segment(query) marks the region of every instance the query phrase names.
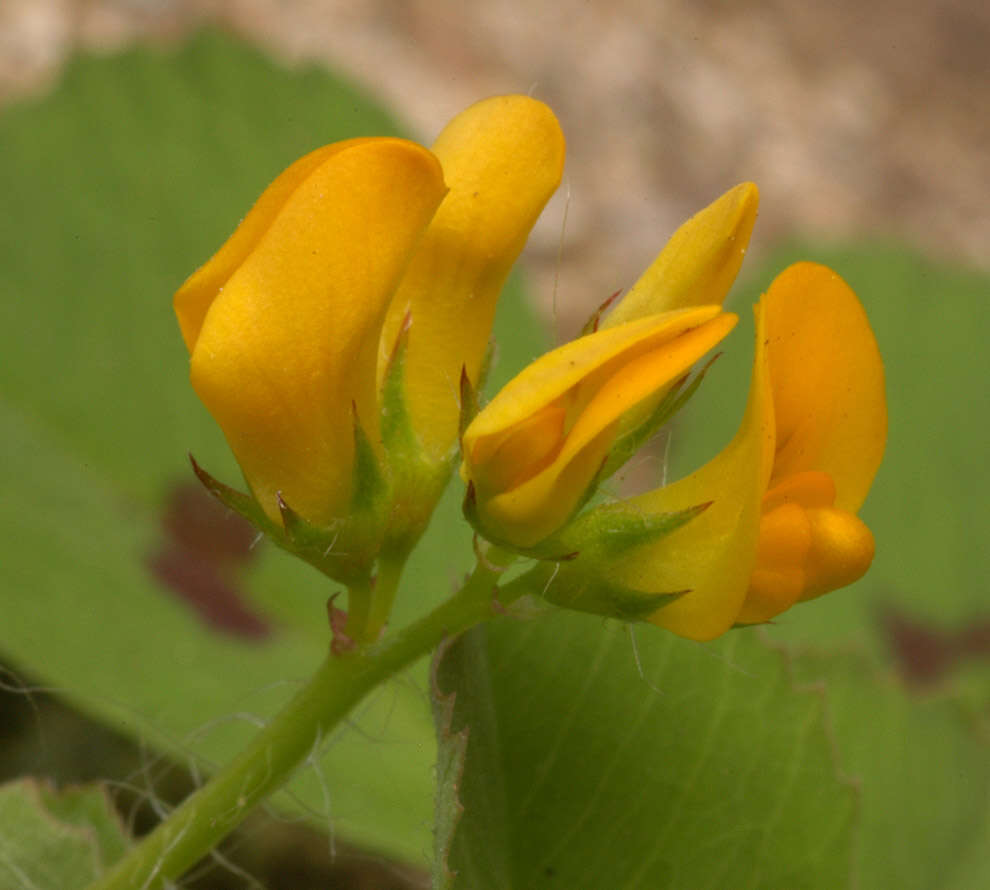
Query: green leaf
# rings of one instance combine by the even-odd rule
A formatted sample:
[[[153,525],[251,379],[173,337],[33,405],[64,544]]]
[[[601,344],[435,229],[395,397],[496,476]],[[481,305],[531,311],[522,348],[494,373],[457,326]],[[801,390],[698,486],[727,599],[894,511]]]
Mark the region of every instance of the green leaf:
[[[219,246],[270,180],[298,156],[322,144],[349,136],[395,134],[399,128],[362,91],[315,67],[286,71],[224,35],[206,33],[170,54],[140,49],[108,57],[75,59],[51,95],[8,108],[0,116],[0,192],[5,198],[0,224],[0,426],[6,458],[0,465],[0,650],[4,658],[118,729],[182,759],[195,758],[203,771],[230,758],[321,662],[329,641],[325,602],[339,587],[265,542],[230,556],[210,545],[240,533],[234,517],[215,520],[185,486],[197,486],[185,456],[190,452],[218,478],[235,485],[240,477],[221,435],[187,384],[188,360],[171,310],[171,295],[187,275]],[[397,857],[420,861],[428,857],[434,740],[427,699],[426,665],[371,696],[292,784],[279,803],[348,838]],[[458,492],[446,500],[401,589],[395,623],[401,623],[447,594],[470,560],[470,532],[459,516]],[[162,577],[160,562],[172,573],[232,589],[253,633],[219,631]],[[522,308],[517,283],[500,326],[506,332],[504,374],[538,351],[534,326]]]
[[[468,736],[464,773],[455,789],[464,808],[449,854],[455,871],[479,856],[510,861],[510,881],[485,883],[474,871],[454,888],[540,887],[693,888],[815,888],[894,887],[917,890],[934,887],[977,888],[986,885],[990,806],[990,775],[985,716],[966,712],[948,691],[919,693],[901,685],[870,654],[774,644],[765,629],[735,630],[713,644],[697,645],[647,627],[637,629],[635,648],[623,627],[564,612],[528,625],[504,621],[476,631],[452,651],[457,660],[439,670],[463,717],[455,726]],[[487,803],[501,793],[506,801],[501,813]],[[493,848],[497,837],[508,837],[504,850]]]
[[[836,888],[849,886],[858,793],[838,764],[830,719],[821,689],[796,685],[786,657],[762,644],[754,631],[734,632],[714,645],[700,646],[652,629],[638,629],[636,649],[623,625],[563,612],[525,625],[504,621],[471,632],[461,648],[474,655],[452,664],[446,672],[470,733],[460,797],[465,809],[451,855],[462,888],[550,887],[669,888]],[[467,870],[473,856],[508,860],[511,876],[505,881]],[[504,794],[506,825],[486,800]],[[506,850],[492,849],[500,835],[507,837]]]
[[[0,888],[16,890],[72,890],[83,887],[96,878],[125,851],[129,842],[104,792],[97,788],[72,788],[57,792],[45,785],[27,779],[0,785]]]
[[[454,695],[445,693],[437,687],[435,675],[432,681],[432,696],[438,743],[437,758],[437,791],[434,818],[433,890],[451,890],[455,876],[451,864],[451,849],[464,808],[460,801],[460,786],[464,771],[468,737],[468,731],[462,727],[455,730],[453,722]]]

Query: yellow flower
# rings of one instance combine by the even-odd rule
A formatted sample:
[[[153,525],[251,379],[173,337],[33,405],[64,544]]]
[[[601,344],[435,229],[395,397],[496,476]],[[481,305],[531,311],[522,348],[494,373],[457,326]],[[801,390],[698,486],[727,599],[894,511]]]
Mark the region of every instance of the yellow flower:
[[[463,437],[465,473],[471,482],[478,520],[490,538],[521,548],[532,547],[556,531],[583,502],[613,444],[622,417],[656,395],[720,341],[736,323],[736,316],[721,312],[715,305],[654,315],[582,337],[541,357],[510,382],[469,426]]]
[[[780,273],[756,308],[757,330],[753,376],[745,415],[736,437],[720,455],[690,476],[666,487],[604,509],[602,516],[588,518],[589,525],[600,526],[609,510],[640,518],[678,516],[690,517],[672,530],[623,550],[620,556],[589,561],[580,557],[565,568],[552,599],[596,604],[595,612],[605,600],[597,587],[611,595],[620,590],[622,602],[648,601],[664,593],[680,594],[645,618],[682,636],[700,640],[712,639],[736,624],[764,622],[795,604],[856,581],[868,569],[875,549],[871,532],[856,515],[882,458],[886,436],[886,409],[882,360],[864,311],[852,290],[831,269],[802,262]]]
[[[278,498],[309,524],[324,528],[355,521],[355,499],[364,475],[395,481],[396,462],[413,458],[387,454],[386,420],[395,425],[395,401],[386,419],[383,392],[400,337],[405,337],[399,393],[425,461],[444,462],[456,438],[461,368],[476,381],[485,351],[498,292],[531,227],[561,177],[564,148],[559,126],[547,106],[527,97],[509,95],[479,102],[451,121],[431,151],[403,139],[352,139],[322,148],[296,161],[269,186],[228,242],[176,292],[175,307],[191,360],[192,385],[224,432],[256,500],[273,523],[284,522]],[[419,491],[420,502],[439,492]],[[428,517],[433,502],[419,506]],[[386,505],[378,515],[392,517]]]
[[[353,485],[354,423],[359,423],[373,443],[377,439],[378,405],[375,381],[379,335],[388,305],[411,255],[446,192],[440,165],[427,149],[400,139],[355,139],[320,148],[295,162],[268,187],[246,218],[217,254],[186,281],[175,297],[175,307],[191,359],[191,379],[196,392],[222,428],[256,498],[270,518],[279,522],[278,492],[294,511],[316,525],[347,513]]]
[[[756,216],[757,194],[753,185],[745,183],[729,192],[680,228],[651,267],[599,329],[541,357],[510,382],[470,424],[463,435],[463,476],[470,484],[467,511],[480,530],[491,539],[520,549],[532,548],[561,528],[587,499],[616,440],[647,423],[669,387],[733,328],[737,317],[721,312],[720,305],[739,267]]]
[[[764,622],[799,601],[805,601],[854,582],[868,570],[874,554],[873,534],[856,515],[867,495],[885,449],[887,420],[883,364],[864,310],[852,290],[833,271],[815,264],[803,263],[791,267],[778,277],[762,302],[766,315],[767,359],[774,406],[775,446],[771,477],[763,499],[756,560],[738,623]]]

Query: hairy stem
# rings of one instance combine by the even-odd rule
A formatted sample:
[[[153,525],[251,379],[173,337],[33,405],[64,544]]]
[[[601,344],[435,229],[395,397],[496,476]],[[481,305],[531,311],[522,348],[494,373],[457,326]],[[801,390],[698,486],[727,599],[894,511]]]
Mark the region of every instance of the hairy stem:
[[[214,776],[139,843],[100,880],[90,885],[89,890],[134,890],[158,887],[164,879],[178,878],[229,834],[254,807],[283,785],[301,763],[324,741],[332,730],[367,693],[433,649],[443,640],[495,615],[493,603],[501,566],[511,561],[511,555],[490,552],[455,595],[426,616],[380,642],[342,655],[330,655],[310,680],[239,756]]]

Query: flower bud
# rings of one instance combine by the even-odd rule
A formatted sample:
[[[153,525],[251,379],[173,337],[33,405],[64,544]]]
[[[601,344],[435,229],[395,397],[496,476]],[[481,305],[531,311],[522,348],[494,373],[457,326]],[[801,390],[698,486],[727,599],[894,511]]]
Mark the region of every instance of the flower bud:
[[[780,273],[758,305],[754,367],[747,410],[738,433],[722,453],[687,478],[627,501],[590,511],[562,543],[581,552],[548,578],[548,599],[619,617],[640,617],[697,641],[714,638],[734,625],[764,622],[795,604],[853,582],[867,571],[874,552],[873,535],[855,514],[865,498],[883,454],[886,436],[886,407],[882,361],[863,308],[849,288],[831,269],[801,262]],[[586,530],[602,526],[619,505],[624,516],[637,516],[643,532],[624,535],[621,552],[585,545]],[[620,590],[622,610],[613,608]],[[651,609],[665,593],[668,600]]]
[[[586,335],[539,358],[503,388],[463,433],[463,475],[470,484],[469,515],[489,539],[523,549],[533,547],[558,530],[586,500],[613,445],[622,418],[664,389],[721,340],[735,324],[736,317],[713,305],[655,315]]]

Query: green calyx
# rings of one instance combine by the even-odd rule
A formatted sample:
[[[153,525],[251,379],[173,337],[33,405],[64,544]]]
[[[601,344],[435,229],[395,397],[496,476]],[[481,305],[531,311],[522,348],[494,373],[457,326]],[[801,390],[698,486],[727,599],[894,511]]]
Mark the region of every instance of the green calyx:
[[[351,516],[359,516],[365,514],[384,515],[387,509],[388,483],[378,457],[360,422],[355,408],[353,416],[354,461],[353,467],[351,503]]]
[[[631,549],[654,542],[678,529],[708,508],[712,502],[699,504],[682,510],[647,515],[621,501],[592,509],[572,523],[547,543],[558,553],[577,553],[586,564],[619,558]]]
[[[206,489],[223,504],[248,521],[279,547],[301,558],[332,579],[350,587],[367,583],[380,545],[380,532],[374,533],[375,521],[368,511],[356,512],[353,516],[326,527],[314,525],[302,517],[279,494],[277,500],[282,524],[272,521],[254,498],[219,481],[205,470],[190,456],[194,472]]]
[[[715,354],[693,378],[687,373],[673,383],[653,410],[643,419],[639,419],[618,433],[600,475],[601,480],[609,478],[634,456],[661,427],[670,421],[695,393],[700,386],[706,374],[719,355]]]
[[[588,571],[580,558],[554,564],[542,562],[507,586],[513,593],[521,591],[539,597],[559,607],[603,616],[629,622],[644,621],[657,611],[689,591],[654,593],[639,591],[611,582],[605,577]]]
[[[381,389],[381,429],[382,441],[389,458],[390,465],[401,464],[410,459],[422,461],[423,453],[419,438],[413,427],[405,395],[404,381],[410,329],[412,323],[411,316],[408,312],[404,319],[386,367]]]
[[[456,455],[454,451],[437,459],[427,453],[415,428],[406,397],[405,376],[411,316],[407,314],[399,333],[385,370],[381,392],[381,433],[389,474],[390,508],[385,535],[386,547],[392,554],[408,553],[423,532],[452,472]]]
[[[612,580],[612,567],[620,560],[634,557],[634,548],[654,542],[678,529],[708,508],[711,503],[704,503],[684,510],[646,516],[621,502],[595,508],[568,525],[562,532],[541,543],[539,555],[531,551],[526,555],[535,556],[542,561],[511,583],[511,589],[542,598],[560,607],[630,621],[643,621],[689,591],[648,592],[627,587]]]

